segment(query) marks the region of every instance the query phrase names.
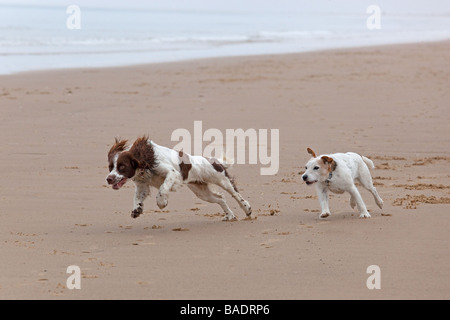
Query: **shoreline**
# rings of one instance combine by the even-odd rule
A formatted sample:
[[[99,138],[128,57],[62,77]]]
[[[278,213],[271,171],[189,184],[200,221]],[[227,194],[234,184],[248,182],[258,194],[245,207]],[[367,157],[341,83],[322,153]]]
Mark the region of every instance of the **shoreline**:
[[[450,41],[430,44],[398,45],[322,51],[313,53],[206,59],[193,61],[108,68],[38,71],[0,76],[0,97],[2,105],[2,154],[0,164],[4,169],[0,189],[0,241],[2,245],[0,299],[219,299],[248,300],[355,299],[450,299],[449,219],[450,189],[449,113]],[[171,134],[177,129],[184,128],[192,132],[195,120],[202,120],[203,132],[211,127],[224,132],[229,128],[279,129],[279,170],[276,175],[260,176],[260,163],[236,165],[229,169],[243,197],[252,204],[253,213],[250,221],[230,195],[224,196],[239,221],[223,223],[220,206],[199,200],[185,186],[170,195],[168,207],[161,211],[155,203],[156,189],[145,202],[143,215],[136,219],[131,218],[134,188],[130,181],[116,192],[106,185],[107,153],[116,137],[132,140],[146,133],[159,145],[172,147]],[[331,217],[319,219],[319,203],[315,190],[306,186],[300,176],[308,159],[307,147],[319,154],[354,151],[370,158],[377,166],[371,172],[374,183],[385,205],[381,211],[367,191],[359,189],[372,218],[362,220],[350,206],[348,193],[330,196]],[[81,268],[81,290],[71,290],[66,287],[67,268],[73,264]],[[381,290],[371,290],[366,286],[368,266],[379,265],[381,272]]]
[[[0,77],[22,74],[33,73],[39,73],[57,71],[69,72],[74,70],[81,69],[85,70],[94,69],[124,68],[143,67],[154,65],[162,65],[176,63],[180,63],[181,64],[193,62],[193,63],[204,60],[229,59],[256,58],[266,56],[270,57],[277,56],[286,56],[304,54],[311,54],[316,53],[355,50],[362,49],[360,50],[368,49],[366,50],[377,48],[404,46],[429,45],[443,43],[450,43],[450,39],[439,40],[419,41],[409,41],[397,43],[374,44],[370,45],[353,45],[338,47],[325,48],[291,52],[271,53],[225,55],[197,57],[173,60],[169,61],[159,61],[144,63],[133,63],[105,66],[77,67],[42,69],[20,71],[16,71],[11,73],[0,74]]]

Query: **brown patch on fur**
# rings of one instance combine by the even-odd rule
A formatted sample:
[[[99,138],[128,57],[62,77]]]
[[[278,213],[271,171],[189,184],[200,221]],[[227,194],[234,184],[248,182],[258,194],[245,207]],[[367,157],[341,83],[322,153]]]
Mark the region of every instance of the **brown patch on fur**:
[[[329,164],[333,162],[334,160],[330,157],[326,156],[322,156],[321,158],[324,163],[325,164]]]
[[[336,169],[337,165],[337,163],[333,160],[332,164],[331,165],[331,171],[334,171]]]
[[[316,158],[316,154],[315,153],[312,149],[308,148],[307,147],[307,151],[312,157]]]
[[[328,164],[328,172],[331,172],[335,170],[337,166],[337,164],[334,160],[333,158],[326,156],[322,156],[321,158],[324,163],[324,164]]]
[[[210,162],[211,164],[216,171],[220,172],[224,172],[225,176],[228,178],[232,185],[234,190],[237,192],[238,192],[238,190],[235,183],[235,179],[234,178],[229,176],[228,172],[224,166],[216,161],[216,159],[212,158],[211,157]]]
[[[184,155],[183,151],[179,151],[179,156],[181,159],[181,163],[179,164],[180,170],[183,180],[186,180],[188,177],[190,169],[191,171],[192,166],[193,165],[189,163],[188,164],[189,160],[187,155]],[[186,161],[187,163],[184,162]]]
[[[153,173],[154,169],[157,165],[154,152],[152,145],[148,143],[148,136],[144,136],[137,139],[130,148],[129,153],[137,162],[137,167],[141,169],[148,169]]]
[[[115,155],[119,152],[120,152],[124,151],[127,147],[127,140],[121,140],[121,139],[116,137],[115,139],[115,143],[113,145],[110,149],[108,153],[108,162],[112,162]]]
[[[180,164],[180,171],[181,175],[183,178],[183,180],[185,180],[187,179],[189,175],[189,171],[191,170],[192,166],[192,164],[187,164],[183,162],[181,163]]]
[[[212,165],[216,171],[221,172],[223,172],[225,169],[222,164],[216,163],[217,162],[213,162]]]
[[[117,171],[122,175],[128,178],[130,178],[134,177],[136,170],[138,166],[138,161],[128,152],[124,152],[119,155],[119,156],[117,160]]]
[[[208,184],[202,181],[192,181],[188,183],[191,184],[202,185],[206,185]]]

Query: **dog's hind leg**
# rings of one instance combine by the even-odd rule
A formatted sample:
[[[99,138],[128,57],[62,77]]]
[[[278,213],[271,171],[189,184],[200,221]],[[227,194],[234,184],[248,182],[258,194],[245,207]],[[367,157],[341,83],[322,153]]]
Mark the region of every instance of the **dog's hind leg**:
[[[239,192],[237,192],[236,188],[230,180],[228,176],[225,175],[224,174],[218,183],[218,185],[221,187],[229,193],[230,193],[233,198],[237,201],[239,205],[246,214],[248,216],[250,216],[252,212],[251,206],[250,206],[249,202],[245,200]]]
[[[189,183],[188,186],[191,191],[199,198],[203,200],[211,203],[215,203],[219,204],[225,213],[224,221],[231,220],[235,220],[236,218],[234,214],[228,206],[223,195],[210,189],[209,185],[205,184],[195,183]]]
[[[349,191],[349,192],[351,195],[351,196],[355,201],[357,206],[360,213],[360,217],[363,218],[370,218],[371,216],[367,209],[359,192],[355,185]]]
[[[376,203],[381,210],[383,206],[383,201],[379,195],[376,189],[373,185],[372,177],[371,176],[369,170],[366,166],[362,166],[361,165],[358,179],[362,186],[366,189],[372,194],[374,198]]]
[[[361,185],[366,189],[371,192],[378,207],[381,209],[383,208],[383,201],[379,195],[375,187],[374,187],[371,182],[369,185],[365,185],[365,183],[360,180],[361,181]]]
[[[232,195],[232,196],[238,203],[241,208],[246,214],[247,216],[251,215],[252,211],[251,207],[248,201],[245,200],[239,193],[234,182],[233,178],[230,177],[224,165],[223,165],[214,161],[211,164],[216,172],[211,178],[211,182],[221,187],[225,190]]]

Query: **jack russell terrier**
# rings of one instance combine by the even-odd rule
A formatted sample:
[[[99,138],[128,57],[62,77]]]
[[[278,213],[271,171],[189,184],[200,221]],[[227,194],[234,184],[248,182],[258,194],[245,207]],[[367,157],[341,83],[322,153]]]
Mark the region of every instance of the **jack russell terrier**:
[[[328,204],[328,191],[340,194],[347,192],[351,194],[350,205],[353,209],[356,205],[360,213],[360,218],[369,218],[370,215],[358,190],[355,185],[355,180],[360,182],[363,187],[372,193],[376,203],[381,210],[383,205],[383,201],[378,194],[376,189],[373,185],[372,178],[369,169],[374,169],[375,167],[372,161],[368,158],[352,152],[316,156],[315,152],[307,147],[307,151],[312,157],[306,164],[306,170],[302,177],[307,185],[315,184],[322,211],[319,218],[327,218],[330,214],[330,210]]]

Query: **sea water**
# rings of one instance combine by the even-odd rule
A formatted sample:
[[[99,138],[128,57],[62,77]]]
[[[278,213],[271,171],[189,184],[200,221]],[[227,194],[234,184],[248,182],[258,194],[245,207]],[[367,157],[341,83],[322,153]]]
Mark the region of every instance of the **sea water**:
[[[370,29],[367,22],[372,14],[366,10],[371,4],[355,0],[353,5],[340,9],[334,1],[318,0],[312,8],[309,1],[250,1],[248,7],[203,5],[189,6],[189,1],[178,1],[178,5],[153,7],[146,2],[132,2],[134,6],[127,6],[127,2],[110,1],[94,2],[95,6],[89,6],[87,1],[79,5],[78,28],[68,28],[68,21],[73,16],[67,10],[69,3],[60,6],[61,1],[49,5],[46,1],[34,1],[29,4],[0,4],[0,75],[24,71],[63,68],[117,66],[150,63],[176,61],[200,58],[301,52],[325,49],[400,43],[431,41],[450,39],[450,5],[446,6],[444,1],[436,1],[441,7],[423,12],[423,7],[403,8],[392,13],[381,5],[379,29]],[[210,4],[215,1],[211,0],[202,4]],[[264,2],[264,6],[257,5]]]

